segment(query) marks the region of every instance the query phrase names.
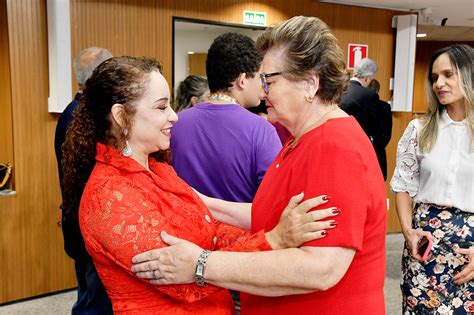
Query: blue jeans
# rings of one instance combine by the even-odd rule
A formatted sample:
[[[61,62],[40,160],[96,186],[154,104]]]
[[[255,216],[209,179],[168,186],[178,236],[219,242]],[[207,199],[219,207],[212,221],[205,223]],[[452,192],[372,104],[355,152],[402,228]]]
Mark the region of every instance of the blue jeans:
[[[108,297],[105,289],[99,277],[91,258],[87,257],[81,259],[75,260],[75,266],[78,285],[78,298],[72,309],[72,315],[78,315],[113,314],[111,301]]]

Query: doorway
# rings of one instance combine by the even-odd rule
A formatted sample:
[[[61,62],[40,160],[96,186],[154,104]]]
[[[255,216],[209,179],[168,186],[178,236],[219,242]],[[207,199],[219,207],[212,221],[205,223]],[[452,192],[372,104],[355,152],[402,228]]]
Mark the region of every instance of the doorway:
[[[172,75],[172,80],[173,94],[180,82],[184,80],[190,74],[206,76],[205,65],[208,50],[215,38],[224,33],[233,32],[245,35],[255,40],[264,32],[265,28],[261,27],[249,26],[241,24],[224,23],[213,21],[202,20],[173,17],[173,36],[172,41],[173,45],[172,56],[172,64],[173,68]]]

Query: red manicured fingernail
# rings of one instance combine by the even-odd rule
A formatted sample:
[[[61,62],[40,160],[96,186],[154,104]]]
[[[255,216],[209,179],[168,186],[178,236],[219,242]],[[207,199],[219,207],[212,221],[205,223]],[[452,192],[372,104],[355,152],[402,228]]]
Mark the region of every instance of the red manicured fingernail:
[[[326,195],[321,198],[325,201],[328,201],[330,198],[331,197]]]
[[[327,233],[326,231],[322,231],[321,234],[322,235],[324,236],[328,234]]]
[[[332,214],[340,214],[341,212],[342,211],[338,208],[336,208],[332,210]]]
[[[330,224],[331,227],[333,227],[337,226],[338,222],[336,221],[331,221]]]

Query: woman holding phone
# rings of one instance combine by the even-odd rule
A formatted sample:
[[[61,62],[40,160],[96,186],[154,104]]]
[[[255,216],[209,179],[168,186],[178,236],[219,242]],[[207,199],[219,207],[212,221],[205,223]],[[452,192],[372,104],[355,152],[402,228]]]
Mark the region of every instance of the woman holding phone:
[[[474,224],[474,155],[473,130],[474,122],[472,82],[474,78],[473,71],[474,49],[466,45],[453,45],[436,51],[429,62],[428,75],[425,86],[428,99],[428,109],[424,118],[411,121],[398,145],[396,166],[390,187],[396,194],[396,207],[406,242],[402,262],[402,272],[403,314],[466,314],[474,311],[472,296],[474,289],[474,242],[472,231]]]

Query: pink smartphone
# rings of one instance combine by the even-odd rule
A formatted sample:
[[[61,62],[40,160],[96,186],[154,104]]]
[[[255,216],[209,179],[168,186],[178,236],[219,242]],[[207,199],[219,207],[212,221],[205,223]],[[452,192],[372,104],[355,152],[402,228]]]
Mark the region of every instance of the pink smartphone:
[[[422,257],[421,260],[421,261],[425,261],[428,257],[430,251],[432,247],[433,243],[431,239],[425,236],[423,236],[418,243],[417,248],[418,254]]]

